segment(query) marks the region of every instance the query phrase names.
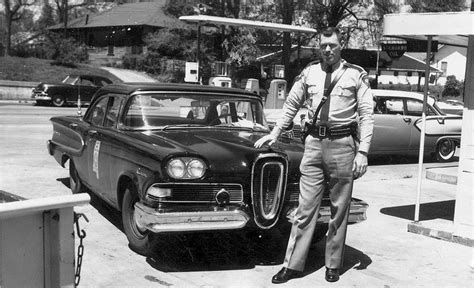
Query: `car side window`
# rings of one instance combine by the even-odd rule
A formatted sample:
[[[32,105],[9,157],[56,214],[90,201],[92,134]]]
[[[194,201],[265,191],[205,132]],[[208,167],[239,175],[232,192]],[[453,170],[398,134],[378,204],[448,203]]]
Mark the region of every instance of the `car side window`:
[[[122,98],[116,97],[110,97],[111,104],[110,102],[109,104],[110,106],[105,118],[104,127],[113,127],[116,125],[119,113],[120,108],[122,104]]]
[[[395,115],[397,114],[404,115],[403,100],[399,98],[389,97],[376,97],[374,102],[374,113],[377,114],[390,114]]]
[[[93,106],[90,114],[88,114],[88,119],[91,124],[95,126],[101,126],[104,121],[104,118],[106,110],[109,97],[105,97],[94,104],[96,105]]]
[[[90,79],[86,78],[81,78],[80,81],[80,85],[89,86],[95,86],[94,82]]]
[[[423,102],[422,102],[418,100],[409,99],[406,101],[407,107],[407,115],[421,117],[422,115],[423,106]],[[427,105],[426,108],[426,115],[430,116],[431,115],[436,115],[436,114],[431,107]]]

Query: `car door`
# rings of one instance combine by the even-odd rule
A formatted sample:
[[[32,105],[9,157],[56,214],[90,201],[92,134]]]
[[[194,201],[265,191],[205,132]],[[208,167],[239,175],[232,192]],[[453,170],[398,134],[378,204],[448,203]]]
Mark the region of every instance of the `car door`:
[[[77,83],[78,87],[77,87],[79,95],[80,95],[81,101],[88,102],[90,102],[94,94],[99,88],[95,83],[93,77],[87,76],[81,76],[79,82]]]
[[[117,129],[118,119],[123,102],[123,98],[118,95],[108,95],[109,100],[105,118],[103,125],[100,127],[96,127],[101,140],[100,147],[100,153],[98,165],[98,169],[101,181],[97,184],[100,185],[99,189],[104,192],[102,193],[103,198],[113,205],[117,203],[116,195],[118,180],[119,169],[113,169],[113,167],[118,167],[123,164],[123,158],[119,156],[122,148],[120,144],[117,140]]]
[[[89,124],[89,128],[84,135],[84,140],[86,144],[86,149],[88,164],[88,183],[92,191],[102,196],[104,192],[101,188],[101,183],[104,178],[103,171],[105,163],[102,162],[101,152],[102,150],[102,136],[100,132],[103,126],[105,119],[109,97],[103,97],[95,102],[88,112],[86,120]]]
[[[444,134],[445,121],[443,120],[443,116],[437,114],[431,106],[427,104],[426,109],[425,143],[424,147],[426,151],[434,151],[437,139]],[[423,102],[417,99],[406,99],[406,112],[407,116],[412,120],[413,124],[413,129],[411,129],[411,133],[409,149],[412,152],[418,152],[420,144],[421,138],[421,133]]]
[[[371,147],[371,153],[376,154],[404,154],[408,151],[413,123],[412,119],[405,117],[404,112],[404,102],[402,98],[387,96],[374,96],[374,132]]]

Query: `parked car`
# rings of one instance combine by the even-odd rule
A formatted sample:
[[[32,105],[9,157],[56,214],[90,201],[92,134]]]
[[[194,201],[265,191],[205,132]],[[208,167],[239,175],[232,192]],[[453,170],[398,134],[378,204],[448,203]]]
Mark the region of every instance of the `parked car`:
[[[174,232],[240,229],[256,229],[260,231],[271,229],[286,229],[292,221],[299,197],[299,166],[303,153],[303,144],[284,137],[278,145],[254,149],[254,142],[269,132],[264,117],[262,100],[258,95],[238,89],[182,84],[110,84],[99,90],[82,118],[78,116],[63,116],[51,118],[54,132],[48,144],[49,153],[64,167],[69,162],[70,188],[75,193],[88,189],[121,212],[124,229],[131,248],[138,253],[147,254],[150,250],[151,238],[165,232]],[[364,221],[367,205],[364,201],[352,199],[349,221],[353,223]],[[329,197],[325,194],[318,222],[326,224],[318,226],[317,239],[326,233],[330,212]]]
[[[440,101],[436,102],[437,107],[443,112],[447,114],[449,114],[462,115],[463,113],[464,104],[462,101],[451,99],[447,99]]]
[[[32,89],[32,99],[35,100],[37,105],[49,104],[60,107],[70,104],[77,104],[79,96],[80,97],[81,105],[90,103],[92,97],[97,90],[104,86],[113,82],[113,81],[105,77],[96,75],[86,74],[70,74],[60,83],[41,83]]]
[[[418,154],[420,145],[423,103],[423,94],[414,92],[391,90],[383,90],[373,89],[374,99],[374,131],[369,156],[396,155],[405,156]],[[462,117],[458,115],[445,114],[439,109],[438,104],[433,98],[427,97],[425,141],[424,150],[426,156],[430,156],[441,162],[454,160],[456,150],[460,145]],[[301,132],[301,119],[305,114],[305,109],[301,109],[295,118],[293,129],[287,132],[288,137],[300,138]],[[280,109],[266,110],[266,117],[271,127],[281,113]]]

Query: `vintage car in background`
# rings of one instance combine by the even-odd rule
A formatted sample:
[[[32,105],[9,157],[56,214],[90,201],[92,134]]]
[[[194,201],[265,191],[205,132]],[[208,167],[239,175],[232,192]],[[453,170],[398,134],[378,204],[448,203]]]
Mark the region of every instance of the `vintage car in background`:
[[[31,98],[36,101],[36,105],[41,105],[48,104],[60,107],[70,104],[77,104],[79,96],[80,97],[81,105],[90,103],[92,97],[97,90],[104,86],[112,83],[113,81],[103,76],[87,74],[70,74],[60,83],[41,83],[32,89],[32,94]]]
[[[462,101],[453,99],[447,99],[445,100],[438,101],[437,100],[436,105],[442,112],[446,114],[463,115],[464,104]]]
[[[98,91],[83,117],[65,116],[51,118],[54,131],[52,138],[48,143],[49,152],[64,168],[69,162],[70,184],[71,190],[75,193],[88,189],[121,212],[124,230],[132,250],[142,254],[150,253],[151,239],[161,233],[193,231],[244,229],[259,231],[271,229],[288,229],[298,203],[299,191],[299,166],[303,153],[303,144],[285,137],[276,145],[255,149],[254,142],[269,132],[265,120],[261,98],[257,95],[237,89],[181,84],[142,84],[112,84]],[[316,240],[326,233],[330,212],[329,197],[325,195],[320,212],[319,222]],[[354,198],[351,203],[350,222],[355,223],[365,220],[367,203]]]
[[[373,89],[374,101],[374,132],[369,154],[370,156],[393,155],[406,156],[417,155],[419,151],[421,130],[421,121],[423,106],[423,94],[414,92],[391,90],[385,90]],[[430,156],[441,162],[454,160],[456,149],[460,145],[462,117],[458,115],[446,114],[441,111],[433,98],[427,97],[425,141],[424,151],[426,156]],[[301,109],[295,118],[293,129],[286,132],[288,137],[299,139],[301,135],[301,122],[305,115],[305,109]],[[281,109],[270,109],[265,112],[269,126],[273,126],[281,113]]]

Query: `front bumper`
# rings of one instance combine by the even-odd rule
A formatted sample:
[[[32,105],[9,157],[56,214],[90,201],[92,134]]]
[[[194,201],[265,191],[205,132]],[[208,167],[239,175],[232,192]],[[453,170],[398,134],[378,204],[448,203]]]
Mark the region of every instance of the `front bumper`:
[[[218,210],[191,212],[174,212],[160,213],[155,209],[138,202],[135,205],[135,218],[137,226],[155,233],[166,232],[202,231],[211,230],[222,230],[243,228],[251,218],[246,213],[237,207],[231,207],[226,209],[222,208]]]
[[[135,205],[135,218],[137,226],[142,229],[146,229],[154,233],[171,232],[201,231],[214,230],[224,230],[239,229],[245,227],[250,220],[250,216],[244,211],[238,207],[218,208],[218,210],[200,211],[170,212],[163,213],[154,208],[150,207],[138,202]],[[367,220],[366,213],[368,204],[362,200],[354,199],[351,202],[350,212],[348,222],[351,223],[357,223]],[[318,219],[318,223],[329,223],[331,216],[330,207],[326,206],[321,206]],[[287,222],[293,223],[296,207],[289,209],[286,213]]]
[[[31,98],[35,100],[44,101],[51,101],[51,98],[46,92],[38,90],[33,90],[32,93]]]

